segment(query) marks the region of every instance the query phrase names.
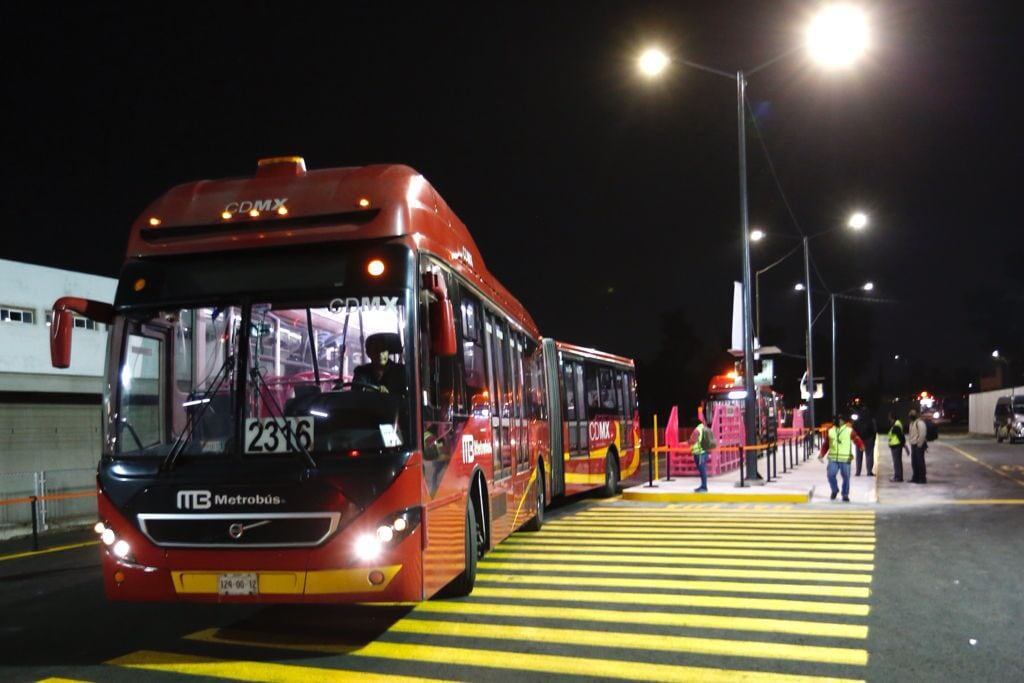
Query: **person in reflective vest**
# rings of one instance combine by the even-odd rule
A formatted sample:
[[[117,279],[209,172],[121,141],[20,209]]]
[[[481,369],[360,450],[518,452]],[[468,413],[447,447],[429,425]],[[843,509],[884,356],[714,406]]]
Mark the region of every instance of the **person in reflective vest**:
[[[701,479],[701,485],[693,491],[700,493],[707,492],[707,464],[710,448],[713,448],[714,441],[710,429],[705,422],[704,408],[698,406],[698,424],[689,437],[689,442],[694,462]]]
[[[890,448],[893,465],[893,476],[889,481],[898,482],[903,482],[903,473],[902,452],[905,450],[909,452],[909,448],[906,444],[906,438],[904,429],[901,421],[897,419],[894,413],[890,412],[889,417],[891,425],[888,435],[888,444]]]
[[[837,473],[842,475],[842,500],[849,503],[850,462],[853,458],[853,444],[864,450],[864,443],[854,429],[852,424],[845,420],[843,415],[837,414],[823,441],[819,457],[819,461],[828,456],[827,478],[831,489],[831,499],[835,500],[839,492],[839,487],[837,481]]]

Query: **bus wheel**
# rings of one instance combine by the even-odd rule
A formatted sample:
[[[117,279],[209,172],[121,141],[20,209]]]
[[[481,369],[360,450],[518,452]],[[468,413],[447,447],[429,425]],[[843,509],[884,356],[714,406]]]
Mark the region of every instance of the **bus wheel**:
[[[475,582],[479,549],[478,527],[476,517],[475,506],[471,497],[468,502],[466,512],[465,545],[465,560],[464,571],[450,583],[445,592],[447,596],[456,597],[468,596],[472,592]]]
[[[610,452],[606,458],[605,485],[601,492],[601,497],[608,498],[615,496],[618,491],[618,471],[616,458]]]
[[[533,532],[540,531],[543,525],[544,520],[545,502],[545,494],[544,475],[543,468],[538,467],[535,485],[536,495],[536,512],[533,518],[532,518],[522,526],[523,531]]]

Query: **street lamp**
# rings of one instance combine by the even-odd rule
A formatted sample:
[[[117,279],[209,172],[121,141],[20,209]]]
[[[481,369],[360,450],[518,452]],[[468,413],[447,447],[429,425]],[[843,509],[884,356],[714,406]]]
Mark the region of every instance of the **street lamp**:
[[[862,230],[868,225],[868,218],[865,213],[858,211],[851,214],[847,224],[851,229],[858,230]]]
[[[739,164],[740,227],[742,239],[743,307],[743,350],[745,382],[748,390],[744,402],[744,419],[747,445],[752,445],[756,437],[756,394],[754,386],[752,299],[751,292],[752,279],[746,160],[746,95],[747,77],[792,54],[794,50],[789,50],[745,72],[741,69],[731,72],[680,58],[671,61],[665,52],[655,47],[649,47],[639,55],[637,64],[640,72],[647,79],[659,78],[673,62],[735,81]],[[812,59],[826,68],[847,68],[868,48],[868,29],[865,15],[849,4],[826,5],[811,21],[806,32],[806,46]],[[751,481],[761,480],[757,470],[757,453],[752,451],[747,454],[747,476]],[[810,331],[809,325],[808,344],[808,375],[813,385]],[[809,269],[805,243],[805,276],[809,282]],[[810,322],[810,292],[808,287],[808,321]],[[810,414],[813,425],[813,399]]]
[[[657,47],[649,47],[641,53],[638,59],[638,68],[641,74],[648,78],[656,78],[668,67],[671,61],[665,52]]]
[[[857,7],[842,2],[825,6],[808,24],[805,36],[807,50],[813,60],[829,68],[848,68],[864,54],[870,45],[870,34],[866,14]]]
[[[805,285],[802,283],[796,283],[794,286],[794,290],[798,292],[803,291],[806,289]]]
[[[758,242],[765,238],[766,234],[763,230],[759,229],[755,229],[751,231],[750,238],[753,242]]]

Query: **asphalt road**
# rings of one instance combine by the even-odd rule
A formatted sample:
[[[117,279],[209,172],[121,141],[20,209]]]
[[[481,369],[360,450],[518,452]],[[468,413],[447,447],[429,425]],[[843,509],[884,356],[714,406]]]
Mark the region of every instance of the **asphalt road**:
[[[107,604],[103,598],[95,545],[15,558],[19,547],[0,547],[0,681],[58,678],[89,681],[188,680],[439,680],[802,680],[798,677],[886,681],[1024,681],[1024,581],[1020,577],[1024,554],[1024,446],[944,437],[928,453],[928,486],[889,484],[887,464],[880,467],[879,505],[656,505],[580,500],[554,510],[540,534],[518,534],[485,558],[474,595],[464,600],[437,600],[416,607],[265,607]],[[61,546],[92,539],[72,536],[50,539]]]

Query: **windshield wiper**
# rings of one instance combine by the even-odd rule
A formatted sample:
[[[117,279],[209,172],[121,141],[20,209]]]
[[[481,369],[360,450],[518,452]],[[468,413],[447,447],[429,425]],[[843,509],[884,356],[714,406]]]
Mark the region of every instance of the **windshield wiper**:
[[[257,366],[251,368],[250,373],[257,385],[258,392],[261,384],[269,398],[268,405],[272,405],[277,412],[277,416],[271,415],[274,420],[280,419],[283,424],[278,424],[278,430],[285,434],[286,441],[291,443],[305,458],[312,469],[317,469],[318,465],[308,450],[298,439],[296,435],[292,433],[292,430],[287,428],[287,418],[284,413],[273,392]]]
[[[229,375],[229,370],[234,362],[234,355],[229,353],[224,362],[211,383],[201,397],[195,400],[201,405],[199,410],[191,414],[185,427],[179,435],[161,466],[161,470],[168,471],[173,469],[177,458],[184,449],[186,443],[190,440],[196,424],[200,421],[210,404],[212,397],[223,384]]]

